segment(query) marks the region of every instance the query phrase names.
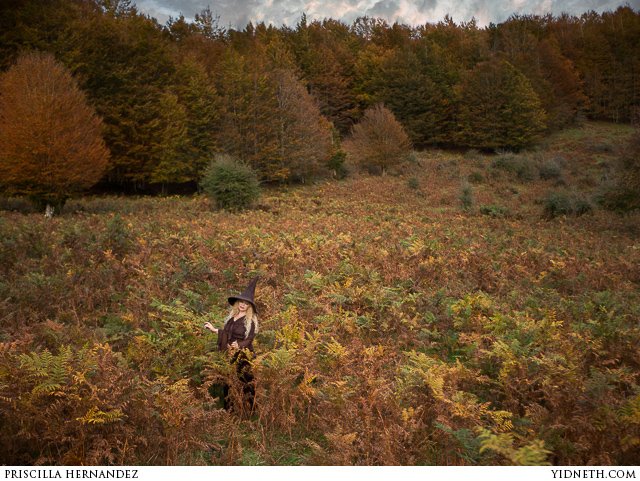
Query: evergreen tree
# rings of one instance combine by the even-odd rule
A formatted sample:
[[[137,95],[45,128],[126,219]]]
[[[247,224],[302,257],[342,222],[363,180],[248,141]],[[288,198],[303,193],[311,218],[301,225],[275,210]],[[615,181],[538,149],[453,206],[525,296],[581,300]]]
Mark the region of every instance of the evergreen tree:
[[[194,181],[200,178],[202,172],[214,154],[220,150],[218,142],[220,131],[221,101],[212,80],[205,71],[203,66],[191,59],[185,59],[177,67],[175,79],[175,85],[173,89],[185,111],[185,124],[188,141],[185,152],[189,166],[187,170],[187,181]]]
[[[475,148],[490,149],[519,149],[532,144],[538,140],[545,128],[545,113],[537,96],[526,77],[508,62],[500,59],[478,64],[463,81],[459,89],[459,103],[460,107],[458,120],[460,144]]]
[[[197,178],[194,172],[194,166],[189,162],[193,159],[189,154],[189,141],[187,127],[187,111],[179,102],[177,96],[170,92],[166,92],[161,95],[159,102],[153,104],[153,119],[149,125],[157,135],[150,138],[149,152],[150,162],[147,167],[148,175],[146,180],[153,184],[184,183]]]
[[[215,148],[215,125],[218,106],[215,93],[203,69],[190,60],[178,58],[174,47],[154,22],[138,14],[124,17],[101,16],[76,25],[74,41],[83,47],[69,51],[68,60],[75,67],[98,110],[105,120],[105,139],[112,152],[112,165],[106,177],[111,182],[139,186],[196,181]]]
[[[141,185],[148,183],[156,161],[153,154],[162,150],[164,130],[158,117],[163,107],[161,103],[174,74],[175,67],[170,57],[167,43],[163,40],[154,23],[143,17],[136,15],[123,18],[100,16],[78,22],[75,26],[73,40],[80,48],[70,49],[67,54],[67,61],[80,78],[92,101],[105,122],[105,140],[112,153],[112,162],[107,175],[108,180],[115,183]]]
[[[606,12],[600,15],[594,13],[584,14],[581,18],[581,40],[580,59],[576,61],[584,78],[585,91],[590,99],[590,113],[592,117],[620,122],[627,122],[633,119],[634,111],[640,103],[640,41],[640,14],[627,6],[618,8],[615,12]]]
[[[452,18],[446,15],[444,20],[440,21],[436,24],[426,24],[418,28],[420,43],[426,46],[429,57],[433,59],[432,65],[439,67],[450,76],[454,83],[462,72],[473,68],[477,63],[487,60],[489,55],[489,37],[487,29],[479,29],[475,19],[458,25],[454,22]]]
[[[276,125],[277,105],[275,85],[269,79],[264,64],[264,59],[254,56],[250,61],[231,48],[227,53],[220,70],[218,89],[222,98],[222,113],[220,146],[223,151],[249,164],[266,181],[283,181],[287,179],[288,173],[282,158],[278,156],[278,141]]]
[[[196,31],[208,39],[215,40],[223,39],[226,33],[226,28],[220,27],[219,23],[220,17],[213,14],[208,6],[199,13],[195,13],[194,23]]]
[[[373,105],[382,101],[380,97],[381,88],[384,83],[382,75],[382,67],[393,54],[393,51],[373,44],[369,44],[363,46],[358,52],[354,68],[354,90],[357,100],[363,111]]]
[[[582,91],[582,83],[572,62],[563,55],[553,35],[546,32],[546,24],[552,21],[550,17],[528,16],[513,16],[506,22],[492,29],[493,45],[494,51],[513,65],[527,77],[542,103],[543,107],[547,113],[547,124],[549,129],[556,129],[572,125],[586,109],[587,100]]]
[[[353,71],[355,60],[355,56],[352,50],[354,37],[345,25],[331,20],[315,21],[308,25],[304,16],[289,37],[289,41],[297,63],[301,71],[301,80],[304,81],[310,93],[317,101],[322,114],[326,116],[342,134],[347,134],[358,115],[358,104],[353,88]]]
[[[448,142],[451,138],[454,118],[452,91],[444,82],[438,84],[431,76],[429,70],[430,65],[426,62],[428,55],[423,49],[419,49],[420,57],[409,48],[395,50],[383,60],[379,76],[379,84],[375,86],[376,98],[384,102],[385,106],[391,110],[406,129],[412,141],[419,144],[439,144]]]
[[[283,44],[277,39],[259,49],[248,59],[232,49],[228,52],[219,76],[223,105],[222,134],[220,141],[222,150],[250,164],[260,175],[263,180],[269,182],[281,182],[293,180],[303,180],[317,175],[324,169],[331,152],[331,126],[321,115],[317,106],[291,69],[293,63]]]
[[[540,42],[538,46],[538,56],[540,60],[537,64],[540,66],[540,78],[537,90],[543,106],[548,115],[548,129],[555,129],[574,124],[586,110],[589,102],[582,89],[582,83],[572,62],[561,54],[556,38],[551,37]]]

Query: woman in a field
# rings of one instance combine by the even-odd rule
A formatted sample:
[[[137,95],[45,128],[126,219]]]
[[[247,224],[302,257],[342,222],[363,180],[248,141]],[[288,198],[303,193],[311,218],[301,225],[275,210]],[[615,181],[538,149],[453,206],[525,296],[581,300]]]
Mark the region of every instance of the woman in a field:
[[[218,329],[208,322],[203,326],[218,335],[218,349],[229,354],[231,363],[236,366],[238,377],[242,383],[244,399],[249,405],[249,410],[253,409],[255,390],[253,382],[254,378],[251,369],[251,358],[254,351],[253,340],[258,330],[258,321],[256,305],[254,301],[255,289],[258,279],[256,276],[241,294],[227,298],[232,307],[222,329]],[[224,385],[224,406],[227,410],[230,406],[228,397],[229,393],[229,385]]]

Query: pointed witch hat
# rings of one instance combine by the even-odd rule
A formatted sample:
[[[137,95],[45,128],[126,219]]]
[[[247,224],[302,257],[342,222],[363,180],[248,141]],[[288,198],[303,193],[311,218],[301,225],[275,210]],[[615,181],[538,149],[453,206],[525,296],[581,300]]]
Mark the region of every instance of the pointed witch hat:
[[[232,296],[228,298],[228,302],[232,305],[238,300],[242,300],[247,302],[251,304],[255,313],[257,313],[257,309],[254,301],[255,291],[256,285],[259,277],[254,277],[242,293],[236,296]]]

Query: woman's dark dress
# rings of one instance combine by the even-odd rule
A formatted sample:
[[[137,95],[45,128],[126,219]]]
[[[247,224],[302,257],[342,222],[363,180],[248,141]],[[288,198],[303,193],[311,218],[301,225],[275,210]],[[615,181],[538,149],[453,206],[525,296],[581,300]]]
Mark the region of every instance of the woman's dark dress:
[[[224,327],[218,334],[218,349],[222,351],[228,349],[229,345],[236,341],[238,344],[239,349],[248,349],[252,352],[254,351],[252,342],[255,336],[255,326],[252,322],[249,335],[245,337],[246,330],[244,325],[245,317],[244,315],[236,320],[231,319]]]
[[[249,409],[253,407],[255,391],[253,382],[254,377],[251,371],[251,362],[247,350],[253,354],[254,350],[252,342],[255,336],[255,326],[252,322],[249,334],[245,339],[246,328],[244,324],[245,315],[235,320],[231,318],[222,329],[218,331],[218,350],[223,351],[228,350],[231,343],[237,342],[239,349],[232,354],[231,363],[235,364],[239,380],[243,383],[243,392],[245,400],[249,403]],[[228,398],[229,390],[229,386],[225,385],[223,390],[224,392],[224,408],[228,409],[230,406]]]

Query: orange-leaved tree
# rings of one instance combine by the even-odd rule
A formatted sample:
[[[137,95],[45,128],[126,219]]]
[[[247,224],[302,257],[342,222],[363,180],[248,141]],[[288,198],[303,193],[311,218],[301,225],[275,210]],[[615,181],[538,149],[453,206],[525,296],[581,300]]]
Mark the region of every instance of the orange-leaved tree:
[[[392,112],[380,103],[366,110],[361,121],[353,127],[351,137],[345,141],[344,148],[350,157],[358,166],[367,170],[372,173],[383,174],[390,168],[398,165],[407,158],[411,151],[411,143],[407,133],[395,117]]]
[[[108,163],[109,153],[101,136],[102,122],[91,107],[69,71],[50,54],[38,52],[21,54],[14,66],[0,76],[0,187],[9,194],[28,196],[42,207],[47,204],[60,208],[69,196],[90,187],[99,181]]]

